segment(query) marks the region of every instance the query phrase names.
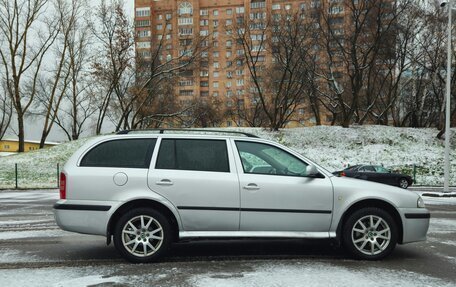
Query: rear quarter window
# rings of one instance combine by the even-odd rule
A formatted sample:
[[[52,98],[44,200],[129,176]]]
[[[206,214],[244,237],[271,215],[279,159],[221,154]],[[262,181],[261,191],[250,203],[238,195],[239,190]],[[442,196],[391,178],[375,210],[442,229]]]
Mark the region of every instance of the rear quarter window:
[[[188,139],[163,139],[161,142],[156,165],[155,168],[160,169],[191,170],[200,171],[225,172],[230,172],[226,142],[225,140],[210,140]]]
[[[115,140],[104,142],[96,146],[86,153],[80,162],[80,166],[85,167],[110,167],[133,168],[149,168],[152,153],[157,139],[121,139],[119,140]]]

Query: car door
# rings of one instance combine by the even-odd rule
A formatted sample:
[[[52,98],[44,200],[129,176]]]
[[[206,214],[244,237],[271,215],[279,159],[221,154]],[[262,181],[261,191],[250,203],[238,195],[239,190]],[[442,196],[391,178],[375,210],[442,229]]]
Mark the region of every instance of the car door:
[[[358,170],[359,173],[358,178],[371,181],[379,181],[378,175],[375,171],[375,170],[373,166],[363,166],[358,169]]]
[[[240,231],[290,231],[313,232],[325,232],[329,230],[332,215],[333,199],[333,190],[331,181],[328,177],[312,178],[305,175],[308,164],[288,151],[276,145],[244,140],[234,140],[233,147],[236,151],[236,162],[238,166],[241,198],[241,208]]]
[[[376,181],[378,182],[386,184],[392,184],[394,181],[394,175],[390,173],[387,169],[381,166],[374,166],[374,168],[375,168],[378,180]]]
[[[239,231],[240,202],[239,195],[239,184],[236,170],[233,161],[233,155],[231,148],[226,139],[182,138],[162,138],[159,142],[158,153],[154,154],[153,159],[154,163],[150,170],[148,177],[149,188],[165,197],[178,209],[185,231]]]

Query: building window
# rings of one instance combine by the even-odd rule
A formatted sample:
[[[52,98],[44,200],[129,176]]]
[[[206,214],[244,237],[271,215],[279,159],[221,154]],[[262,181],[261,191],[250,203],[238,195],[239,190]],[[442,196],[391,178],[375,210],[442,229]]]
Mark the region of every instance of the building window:
[[[179,86],[193,86],[193,80],[182,80],[180,81],[179,82]]]
[[[219,77],[219,72],[218,71],[214,71],[213,73],[213,77],[215,77],[215,78]]]
[[[209,87],[209,82],[207,81],[201,81],[200,84],[201,87]]]
[[[226,14],[228,15],[232,15],[232,9],[226,9]]]
[[[207,30],[200,30],[200,36],[208,36],[209,35],[209,31]]]
[[[172,14],[171,13],[167,13],[165,16],[166,20],[171,20],[172,16]]]
[[[218,69],[220,65],[219,66],[219,62],[214,62],[213,65],[214,68]]]
[[[150,25],[150,20],[140,20],[136,21],[136,27],[149,27]]]
[[[180,90],[179,93],[180,96],[193,96],[194,94],[193,90]]]
[[[140,30],[139,32],[138,30],[137,37],[139,38],[150,37],[151,35],[151,31],[149,30]]]
[[[158,24],[157,26],[156,24],[156,29],[158,30],[162,30],[163,26],[162,24]]]
[[[203,70],[200,72],[200,76],[203,77],[208,77],[209,73],[207,70]]]
[[[232,52],[231,51],[227,51],[226,54],[226,58],[230,58],[232,56]]]
[[[239,86],[243,86],[244,84],[244,80],[243,79],[239,79],[236,81],[236,85]]]
[[[213,82],[213,88],[219,88],[219,82]]]
[[[142,49],[146,48],[150,48],[151,47],[151,43],[149,42],[137,42],[137,48]]]
[[[225,87],[227,88],[231,88],[232,84],[231,81],[229,81],[225,83]]]
[[[290,10],[291,8],[291,4],[286,4],[285,6],[285,10]]]
[[[200,21],[200,26],[208,26],[209,22],[209,20],[205,19],[201,20]]]
[[[218,27],[219,21],[217,20],[213,20],[213,27]]]
[[[204,91],[200,92],[200,94],[201,97],[205,97],[209,96],[209,92],[207,91]]]
[[[192,35],[193,33],[193,29],[191,28],[179,28],[179,35]]]
[[[241,14],[245,13],[245,8],[243,7],[236,7],[236,12],[237,14]]]
[[[184,2],[179,5],[179,15],[193,14],[193,9],[191,4],[188,2]]]
[[[200,10],[200,15],[203,16],[208,16],[209,14],[209,13],[208,9],[204,9]]]
[[[280,4],[273,4],[272,6],[272,10],[280,10]]]
[[[213,16],[218,16],[219,14],[218,10],[216,9],[214,10],[213,11]]]
[[[266,7],[266,2],[264,1],[259,1],[255,2],[251,2],[250,7],[251,9],[264,8]]]
[[[299,108],[298,111],[299,116],[300,115],[304,115],[304,108]]]
[[[330,14],[338,14],[343,12],[344,10],[342,6],[334,6],[330,8],[329,13]]]
[[[146,17],[150,16],[150,7],[139,7],[141,8],[136,8],[136,17]]]
[[[193,25],[193,18],[191,17],[187,17],[189,18],[179,18],[178,21],[178,25]]]

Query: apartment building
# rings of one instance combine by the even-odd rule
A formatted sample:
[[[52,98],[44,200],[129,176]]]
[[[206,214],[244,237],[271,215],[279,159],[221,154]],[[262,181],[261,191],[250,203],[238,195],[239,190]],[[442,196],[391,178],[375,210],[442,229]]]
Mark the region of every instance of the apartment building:
[[[240,56],[244,53],[233,36],[244,19],[258,20],[257,25],[261,26],[261,20],[276,14],[299,11],[310,21],[319,22],[318,12],[312,12],[324,5],[331,16],[330,23],[335,35],[339,34],[343,37],[344,29],[351,21],[345,17],[343,0],[218,0],[214,1],[206,0],[135,0],[135,15],[136,45],[137,55],[145,59],[153,57],[150,48],[160,42],[159,60],[164,61],[192,53],[189,47],[199,41],[198,45],[208,48],[201,53],[198,69],[189,69],[181,72],[175,90],[175,94],[180,104],[185,105],[196,99],[202,101],[211,101],[215,98],[224,109],[230,109],[236,106],[250,106],[257,100],[252,95],[256,88],[250,84],[250,73]],[[315,124],[316,119],[303,102],[295,111],[291,121],[286,125],[291,127]],[[242,119],[227,118],[221,126],[246,126]],[[258,61],[271,62],[270,56],[265,52],[258,57]],[[328,115],[322,115],[321,123],[328,123],[333,119]],[[253,43],[259,39],[260,35],[251,34]],[[253,45],[251,49],[262,49],[262,47]],[[335,76],[342,74],[336,69]]]

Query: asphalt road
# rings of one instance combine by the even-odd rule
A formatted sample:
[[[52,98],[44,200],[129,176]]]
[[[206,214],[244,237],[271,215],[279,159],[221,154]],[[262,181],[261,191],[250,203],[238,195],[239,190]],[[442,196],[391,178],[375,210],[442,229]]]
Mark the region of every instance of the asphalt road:
[[[371,262],[351,260],[342,250],[332,247],[329,241],[287,240],[239,240],[183,242],[174,245],[169,255],[161,263],[137,265],[127,263],[118,255],[113,245],[106,246],[105,238],[61,231],[53,221],[52,206],[57,196],[57,191],[30,191],[26,192],[0,192],[0,286],[90,286],[364,286],[368,284],[372,286],[456,286],[456,205],[427,205],[433,214],[427,242],[423,242],[398,246],[392,255],[383,261]]]

